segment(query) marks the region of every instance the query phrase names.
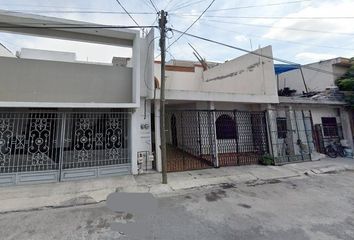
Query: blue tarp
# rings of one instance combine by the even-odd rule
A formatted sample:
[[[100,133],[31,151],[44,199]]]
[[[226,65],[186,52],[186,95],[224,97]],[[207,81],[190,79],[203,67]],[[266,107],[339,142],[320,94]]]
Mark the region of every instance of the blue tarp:
[[[275,73],[276,75],[289,71],[296,69],[299,69],[301,65],[293,64],[274,64]]]

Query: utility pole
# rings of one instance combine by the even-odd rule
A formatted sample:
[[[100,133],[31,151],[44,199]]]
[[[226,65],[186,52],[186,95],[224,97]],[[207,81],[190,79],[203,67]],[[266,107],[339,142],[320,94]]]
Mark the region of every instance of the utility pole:
[[[161,52],[161,77],[160,100],[160,132],[161,144],[160,149],[161,147],[162,172],[162,182],[163,184],[167,184],[167,165],[166,146],[165,123],[165,63],[166,41],[166,32],[167,14],[168,13],[161,9],[160,14],[159,20],[160,36],[160,43],[159,41]]]

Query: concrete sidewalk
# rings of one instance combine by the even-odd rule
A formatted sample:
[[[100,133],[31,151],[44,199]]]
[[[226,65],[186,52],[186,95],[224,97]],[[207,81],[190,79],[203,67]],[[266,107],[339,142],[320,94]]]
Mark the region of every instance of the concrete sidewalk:
[[[161,184],[161,173],[156,173],[134,176],[130,175],[117,177],[77,181],[35,185],[4,187],[0,188],[0,212],[27,210],[31,209],[49,207],[60,207],[87,204],[91,204],[104,201],[109,194],[116,191],[137,192],[150,192],[157,196],[165,196],[179,194],[180,190],[223,183],[228,184],[234,184],[246,182],[260,183],[275,179],[298,177],[304,177],[318,174],[349,170],[354,170],[354,159],[346,158],[340,158],[330,159],[326,158],[319,161],[311,162],[297,163],[280,166],[263,166],[259,165],[228,167],[173,173],[168,173],[168,185]]]

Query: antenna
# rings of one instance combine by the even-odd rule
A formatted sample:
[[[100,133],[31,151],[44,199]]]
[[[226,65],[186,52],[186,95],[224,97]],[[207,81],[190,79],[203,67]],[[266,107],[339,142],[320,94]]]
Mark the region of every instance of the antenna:
[[[189,45],[194,51],[193,53],[194,55],[198,60],[201,64],[204,70],[207,70],[209,67],[206,62],[198,52],[192,45],[191,43],[188,43]]]

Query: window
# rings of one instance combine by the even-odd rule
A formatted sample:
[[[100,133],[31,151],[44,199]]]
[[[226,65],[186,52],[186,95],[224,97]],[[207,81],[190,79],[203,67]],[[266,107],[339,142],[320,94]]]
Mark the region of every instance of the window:
[[[216,121],[216,131],[217,139],[235,139],[237,136],[236,128],[236,124],[235,121],[228,115],[224,114],[220,116],[219,116]]]
[[[279,117],[276,119],[277,123],[277,129],[278,139],[282,139],[286,138],[287,134],[287,122],[286,118],[280,117]]]
[[[338,129],[337,122],[335,117],[323,117],[321,118],[322,122],[323,130],[324,137],[337,137],[338,135]]]

